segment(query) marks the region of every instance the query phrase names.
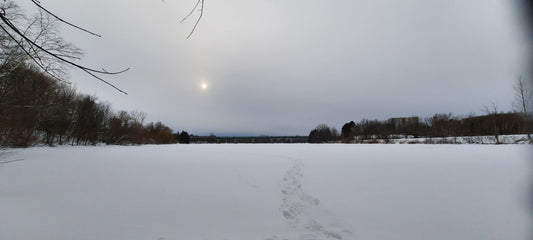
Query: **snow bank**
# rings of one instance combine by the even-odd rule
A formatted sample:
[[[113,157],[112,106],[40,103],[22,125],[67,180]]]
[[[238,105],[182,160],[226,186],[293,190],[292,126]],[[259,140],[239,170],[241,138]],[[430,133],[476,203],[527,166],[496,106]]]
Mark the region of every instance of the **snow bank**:
[[[105,240],[196,240],[371,239],[443,239],[502,239],[531,240],[530,197],[531,184],[530,145],[314,145],[302,144],[298,145],[178,145],[122,147],[118,146],[37,148],[9,150],[0,157],[1,161],[25,159],[0,165],[0,239],[19,240]]]

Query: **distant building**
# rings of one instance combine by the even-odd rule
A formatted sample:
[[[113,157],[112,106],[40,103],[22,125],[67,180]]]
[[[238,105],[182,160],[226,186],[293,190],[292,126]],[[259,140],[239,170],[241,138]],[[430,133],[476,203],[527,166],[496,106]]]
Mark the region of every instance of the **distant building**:
[[[419,122],[419,117],[418,117],[414,116],[416,117],[411,117],[393,118],[389,118],[388,121],[391,126],[396,130],[402,130],[408,127],[408,126],[417,125]]]

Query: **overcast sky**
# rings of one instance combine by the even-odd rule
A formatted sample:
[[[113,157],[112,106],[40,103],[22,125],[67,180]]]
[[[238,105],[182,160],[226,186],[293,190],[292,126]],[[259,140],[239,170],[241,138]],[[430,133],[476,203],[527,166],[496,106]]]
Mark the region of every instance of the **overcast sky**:
[[[194,16],[183,24],[179,22],[194,5],[197,0],[97,0],[85,1],[48,0],[40,2],[65,19],[103,35],[97,38],[65,26],[61,28],[64,38],[86,51],[82,64],[114,70],[130,67],[130,71],[120,75],[104,77],[130,94],[124,95],[76,70],[71,71],[71,80],[80,92],[96,95],[99,99],[110,102],[116,110],[145,110],[149,121],[161,121],[175,130],[186,130],[194,134],[239,135],[307,135],[317,124],[324,123],[340,129],[345,122],[417,115],[423,118],[437,113],[482,114],[481,108],[494,102],[502,112],[512,109],[513,85],[517,74],[526,75],[527,41],[519,23],[517,9],[510,0],[370,0],[366,1],[346,0],[205,0],[205,15],[191,39],[185,39],[194,24]],[[208,86],[204,91],[200,86],[204,83]]]

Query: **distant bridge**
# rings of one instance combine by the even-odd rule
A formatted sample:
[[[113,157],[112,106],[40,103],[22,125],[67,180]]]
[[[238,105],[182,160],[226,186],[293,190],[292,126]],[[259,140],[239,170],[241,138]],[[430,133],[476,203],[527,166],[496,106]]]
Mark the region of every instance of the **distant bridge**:
[[[190,143],[227,143],[240,144],[244,143],[248,144],[271,143],[273,144],[278,143],[307,143],[307,136],[260,136],[252,137],[254,136],[246,137],[227,137],[205,136],[190,136]]]

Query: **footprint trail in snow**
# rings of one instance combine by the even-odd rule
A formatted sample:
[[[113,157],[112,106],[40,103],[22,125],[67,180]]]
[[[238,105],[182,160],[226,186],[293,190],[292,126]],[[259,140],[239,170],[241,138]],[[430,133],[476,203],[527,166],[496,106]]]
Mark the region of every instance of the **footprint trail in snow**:
[[[303,240],[332,240],[353,239],[353,235],[350,231],[343,227],[334,219],[333,215],[321,206],[320,200],[306,193],[302,185],[304,163],[300,160],[295,160],[294,164],[286,173],[281,184],[282,201],[279,210],[284,219],[287,221],[292,231],[299,234],[297,238]],[[285,239],[283,238],[273,238],[276,239]]]

